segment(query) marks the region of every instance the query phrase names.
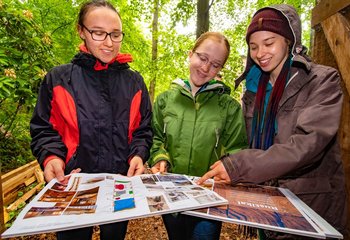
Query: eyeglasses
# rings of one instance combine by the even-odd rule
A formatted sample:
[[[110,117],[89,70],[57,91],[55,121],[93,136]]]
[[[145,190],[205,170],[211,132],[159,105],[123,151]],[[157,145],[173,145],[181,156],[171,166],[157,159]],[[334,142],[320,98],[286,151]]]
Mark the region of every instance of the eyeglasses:
[[[222,68],[223,66],[222,64],[209,61],[208,57],[205,54],[194,51],[194,52],[198,57],[198,58],[201,63],[201,65],[207,65],[209,62],[211,69],[212,70],[218,70]]]
[[[106,31],[96,30],[92,30],[88,29],[85,25],[82,24],[81,26],[87,30],[91,35],[92,39],[96,41],[103,41],[108,37],[106,36],[110,36],[110,37],[112,41],[117,43],[122,42],[124,35],[125,34],[121,31],[117,31],[108,33]]]

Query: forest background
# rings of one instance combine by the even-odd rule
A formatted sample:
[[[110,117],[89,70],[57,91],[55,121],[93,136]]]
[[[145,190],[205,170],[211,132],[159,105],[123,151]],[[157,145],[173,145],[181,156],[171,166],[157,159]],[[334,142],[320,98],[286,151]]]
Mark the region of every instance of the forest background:
[[[125,35],[122,46],[121,52],[132,54],[134,60],[130,65],[132,69],[141,73],[148,87],[152,100],[160,93],[168,89],[172,81],[177,78],[188,78],[188,52],[192,47],[195,40],[201,32],[210,31],[218,31],[224,33],[230,41],[231,47],[231,53],[227,63],[221,72],[224,81],[232,90],[232,96],[238,100],[242,92],[242,88],[234,89],[233,84],[234,80],[243,70],[243,60],[247,53],[245,38],[246,28],[253,14],[257,9],[271,4],[286,3],[293,5],[297,9],[302,19],[303,35],[303,44],[309,48],[312,35],[310,27],[311,10],[315,5],[314,1],[304,0],[263,0],[111,0],[121,14]],[[76,30],[76,17],[83,0],[0,0],[0,172],[4,173],[34,160],[30,150],[29,122],[36,102],[38,90],[45,75],[52,67],[69,62],[78,51],[78,46],[81,42]]]

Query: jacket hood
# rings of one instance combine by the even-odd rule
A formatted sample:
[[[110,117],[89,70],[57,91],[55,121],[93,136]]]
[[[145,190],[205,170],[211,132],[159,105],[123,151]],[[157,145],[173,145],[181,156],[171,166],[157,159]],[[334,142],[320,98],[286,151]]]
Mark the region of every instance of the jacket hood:
[[[254,15],[254,16],[261,11],[268,9],[272,9],[278,11],[288,20],[289,26],[294,35],[294,39],[291,51],[293,64],[301,63],[309,72],[310,68],[310,58],[306,55],[307,49],[306,47],[302,45],[301,39],[301,35],[302,31],[300,18],[294,7],[290,5],[286,4],[276,4],[270,6],[259,9]],[[235,80],[235,88],[237,88],[240,83],[245,79],[252,66],[256,65],[251,58],[248,49],[246,65],[243,74],[239,78]]]
[[[198,93],[206,91],[216,91],[220,94],[230,94],[231,92],[231,91],[230,87],[226,85],[222,82],[217,80],[211,80],[205,84],[199,89]],[[190,89],[189,81],[181,79],[177,79],[173,81],[171,85],[174,87],[175,87],[179,86],[187,91],[191,92],[191,87]]]

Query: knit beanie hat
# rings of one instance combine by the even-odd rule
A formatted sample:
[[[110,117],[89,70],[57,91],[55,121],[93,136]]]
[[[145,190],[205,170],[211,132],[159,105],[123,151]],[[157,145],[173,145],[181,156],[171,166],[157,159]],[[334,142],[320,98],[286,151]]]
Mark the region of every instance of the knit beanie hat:
[[[253,18],[247,30],[246,39],[247,43],[249,43],[249,39],[251,35],[255,32],[260,31],[268,31],[273,32],[282,36],[288,39],[293,42],[294,42],[294,36],[288,21],[286,17],[279,11],[271,8],[264,8],[256,13],[253,17]]]

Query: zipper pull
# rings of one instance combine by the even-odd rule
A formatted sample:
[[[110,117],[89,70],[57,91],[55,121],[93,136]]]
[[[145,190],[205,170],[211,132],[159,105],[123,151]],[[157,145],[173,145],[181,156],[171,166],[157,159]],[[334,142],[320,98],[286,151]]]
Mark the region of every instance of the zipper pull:
[[[215,148],[217,148],[220,137],[220,134],[219,129],[215,128],[216,140]]]

